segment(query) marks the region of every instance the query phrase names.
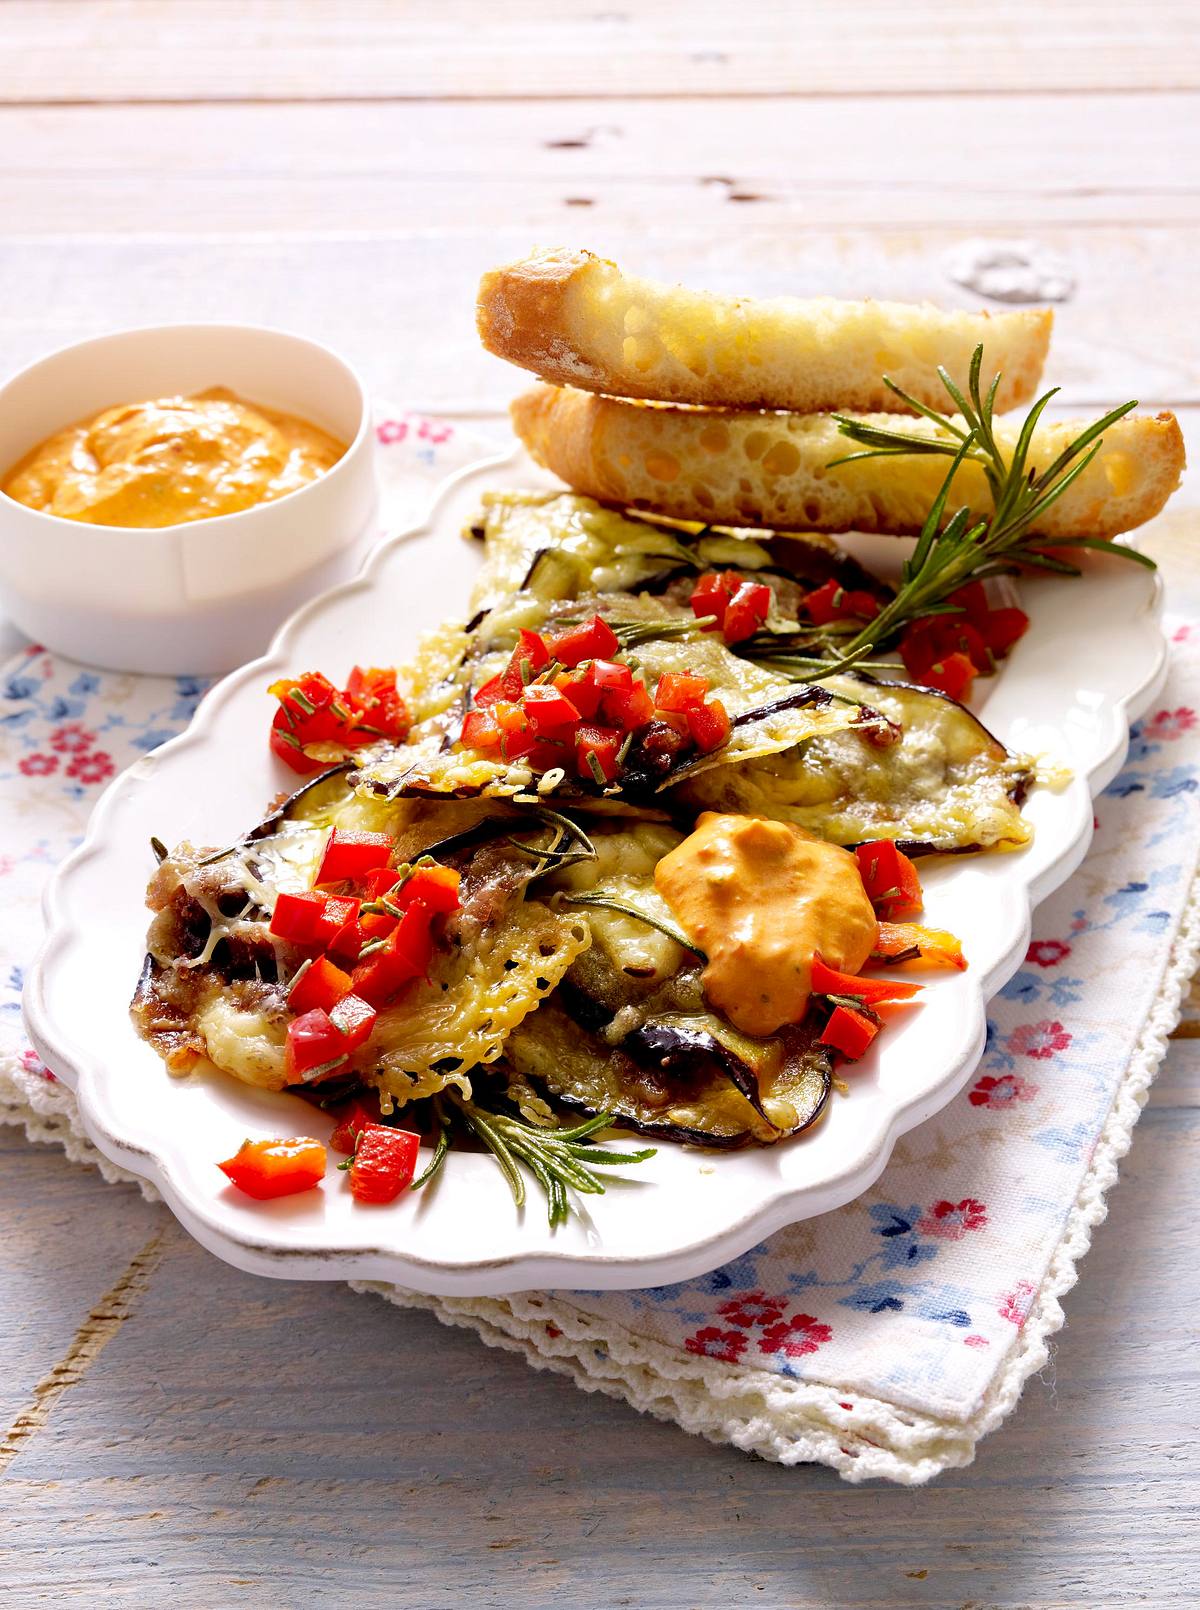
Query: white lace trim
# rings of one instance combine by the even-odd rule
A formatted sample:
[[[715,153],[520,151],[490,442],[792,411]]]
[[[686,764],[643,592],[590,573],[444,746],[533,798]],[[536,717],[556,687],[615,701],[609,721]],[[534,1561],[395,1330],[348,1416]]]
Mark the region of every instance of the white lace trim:
[[[428,1309],[444,1323],[473,1330],[488,1345],[520,1353],[532,1367],[568,1375],[585,1391],[600,1392],[698,1435],[789,1465],[816,1461],[832,1467],[851,1483],[878,1476],[908,1485],[922,1484],[943,1470],[970,1464],[979,1438],[997,1427],[1015,1405],[1026,1381],[1049,1357],[1048,1340],[1065,1321],[1060,1299],[1074,1283],[1094,1227],[1106,1215],[1105,1196],[1118,1177],[1118,1170],[1200,957],[1200,873],[1194,880],[1160,988],[1094,1150],[1093,1158],[1029,1316],[975,1413],[960,1422],[918,1414],[853,1390],[785,1380],[771,1372],[694,1357],[581,1313],[563,1295],[525,1294],[506,1299],[438,1299],[371,1282],[351,1282],[355,1291],[378,1294],[398,1306]],[[148,1200],[158,1199],[152,1187],[106,1160],[84,1135],[70,1091],[9,1059],[0,1061],[0,1122],[23,1126],[30,1140],[60,1145],[72,1161],[97,1167],[106,1181],[133,1181]]]

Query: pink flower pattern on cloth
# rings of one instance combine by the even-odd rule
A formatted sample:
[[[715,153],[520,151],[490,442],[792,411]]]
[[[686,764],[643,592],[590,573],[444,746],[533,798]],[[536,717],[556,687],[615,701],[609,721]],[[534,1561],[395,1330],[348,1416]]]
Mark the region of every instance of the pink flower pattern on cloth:
[[[877,1187],[835,1213],[786,1229],[722,1268],[683,1284],[632,1292],[569,1294],[575,1312],[722,1369],[753,1368],[846,1391],[839,1408],[852,1420],[856,1392],[932,1415],[972,1414],[1032,1309],[1161,978],[1195,872],[1200,838],[1200,631],[1176,624],[1174,670],[1161,700],[1134,729],[1127,765],[1096,804],[1097,840],[1079,873],[1039,909],[1025,963],[991,1004],[987,1050],[974,1078],[948,1108],[900,1140]],[[0,674],[0,788],[8,829],[0,870],[0,1058],[12,1077],[44,1086],[48,1077],[21,1032],[22,973],[38,942],[40,892],[50,869],[77,844],[92,804],[111,775],[185,728],[206,686],[194,678],[140,678],[93,671],[32,647]],[[395,412],[376,422],[389,520],[406,517],[435,479],[493,447],[445,423]]]

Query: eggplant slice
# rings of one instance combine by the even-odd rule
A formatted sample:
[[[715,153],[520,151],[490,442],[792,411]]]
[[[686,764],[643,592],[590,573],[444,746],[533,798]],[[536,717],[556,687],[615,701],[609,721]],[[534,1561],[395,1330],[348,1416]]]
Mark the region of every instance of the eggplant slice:
[[[760,815],[794,823],[843,846],[887,837],[914,854],[1020,847],[1032,834],[1019,808],[1033,776],[1029,760],[1011,754],[968,709],[947,696],[925,688],[849,676],[826,684],[849,693],[853,689],[901,731],[900,741],[880,749],[849,734],[817,739],[810,744],[737,767],[712,770],[682,784],[678,800],[691,811],[712,810]]]
[[[612,1111],[625,1125],[709,1145],[768,1144],[808,1126],[818,1117],[829,1094],[831,1062],[812,1017],[765,1040],[742,1035],[710,1008],[703,994],[700,958],[656,925],[666,916],[666,928],[676,927],[654,886],[654,867],[684,836],[668,826],[640,824],[623,830],[598,830],[593,836],[595,858],[551,875],[546,886],[561,899],[609,897],[622,909],[588,906],[576,907],[588,924],[593,943],[575,958],[552,998],[510,1034],[504,1054],[516,1100],[529,1088],[565,1104],[595,1112]]]
[[[522,819],[490,804],[413,800],[389,802],[358,798],[340,773],[301,789],[240,844],[215,854],[181,845],[160,864],[147,896],[155,914],[148,936],[148,955],[131,1008],[136,1026],[176,1072],[186,1072],[203,1057],[241,1081],[276,1091],[286,1087],[287,989],[305,956],[268,932],[277,893],[309,887],[330,826],[388,831],[397,837],[401,855],[410,860],[436,846],[443,861],[461,871],[461,907],[444,922],[428,975],[381,1012],[370,1039],[352,1056],[348,1068],[397,1104],[432,1094],[453,1083],[468,1094],[470,1068],[495,1061],[511,1028],[539,1005],[590,941],[588,925],[571,908],[558,909],[529,891],[532,863],[506,836]]]
[[[770,1144],[811,1126],[825,1109],[831,1086],[831,1063],[826,1049],[817,1043],[817,1028],[790,1030],[774,1042],[755,1042],[762,1052],[753,1065],[733,1052],[709,1031],[713,1020],[706,1016],[652,1019],[614,1046],[601,1035],[587,1032],[564,1006],[561,990],[521,1023],[508,1038],[502,1067],[515,1075],[514,1092],[525,1086],[563,1105],[590,1113],[611,1112],[616,1125],[678,1141],[726,1149],[751,1143]]]
[[[736,657],[714,634],[676,634],[695,622],[690,610],[647,595],[590,594],[560,604],[540,604],[527,598],[490,612],[467,637],[468,646],[453,676],[459,695],[414,729],[408,741],[355,768],[350,775],[351,786],[385,800],[416,794],[512,798],[532,791],[566,802],[600,799],[653,806],[655,794],[683,774],[725,766],[790,748],[814,738],[858,726],[886,738],[888,725],[860,699],[843,698],[838,692],[802,685]],[[687,671],[707,677],[711,695],[721,698],[733,722],[730,742],[710,755],[697,756],[694,751],[664,750],[665,764],[651,764],[645,735],[631,754],[622,782],[603,787],[573,775],[573,756],[564,749],[562,776],[551,770],[538,786],[527,766],[458,747],[457,739],[473,690],[505,668],[521,626],[553,633],[560,625],[596,614],[637,637],[626,656],[653,689],[662,675]]]
[[[486,543],[485,559],[470,601],[477,618],[523,592],[545,602],[576,598],[587,592],[660,593],[667,589],[685,605],[696,576],[707,570],[735,569],[773,586],[785,614],[803,592],[832,579],[851,589],[865,589],[885,598],[888,590],[824,535],[785,536],[638,518],[569,492],[510,492],[485,495],[480,515],[467,528],[470,535]]]

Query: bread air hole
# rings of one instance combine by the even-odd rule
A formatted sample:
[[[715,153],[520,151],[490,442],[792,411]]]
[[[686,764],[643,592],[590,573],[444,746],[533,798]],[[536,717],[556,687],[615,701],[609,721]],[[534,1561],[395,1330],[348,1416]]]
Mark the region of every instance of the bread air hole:
[[[709,423],[701,432],[698,439],[700,447],[706,452],[714,456],[725,453],[729,447],[729,431],[723,424],[715,423]]]
[[[681,467],[678,459],[672,454],[661,451],[653,451],[646,454],[643,462],[646,473],[654,479],[665,482],[672,482],[678,478]]]
[[[795,473],[801,461],[801,456],[797,447],[790,441],[783,439],[775,442],[762,458],[762,470],[769,475],[790,475]]]
[[[647,338],[627,336],[623,342],[623,356],[625,363],[631,367],[643,372],[651,368],[655,363],[658,353],[657,343]]]
[[[715,500],[708,488],[702,485],[692,485],[692,496],[697,505],[707,510],[711,510],[715,505]]]
[[[752,461],[756,461],[762,457],[768,446],[770,439],[768,433],[763,430],[753,430],[746,437],[743,448],[746,457]]]

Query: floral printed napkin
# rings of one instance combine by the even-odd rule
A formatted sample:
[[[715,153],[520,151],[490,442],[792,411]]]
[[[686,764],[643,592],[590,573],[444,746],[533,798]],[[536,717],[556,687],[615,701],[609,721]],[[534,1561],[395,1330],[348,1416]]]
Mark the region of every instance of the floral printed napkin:
[[[1097,803],[1097,837],[1082,870],[1039,909],[1026,963],[992,1004],[988,1048],[973,1083],[940,1114],[899,1141],[879,1186],[843,1209],[785,1230],[721,1269],[680,1285],[626,1293],[541,1293],[505,1299],[435,1299],[377,1285],[363,1286],[400,1305],[421,1306],[545,1367],[695,1431],[789,1464],[819,1459],[854,1480],[877,1475],[912,1484],[972,1458],[977,1439],[1002,1421],[1062,1320],[1059,1303],[1088,1244],[1200,952],[1200,628],[1175,622],[1172,679],[1157,706],[1135,727],[1127,766]],[[96,673],[32,647],[0,676],[0,790],[10,831],[0,866],[0,1116],[118,1176],[79,1134],[72,1096],[39,1064],[20,1027],[21,971],[38,944],[40,892],[50,869],[79,841],[92,802],[113,773],[184,727],[206,687],[198,681]],[[378,424],[390,524],[410,516],[436,479],[492,446],[449,426],[396,413]]]

